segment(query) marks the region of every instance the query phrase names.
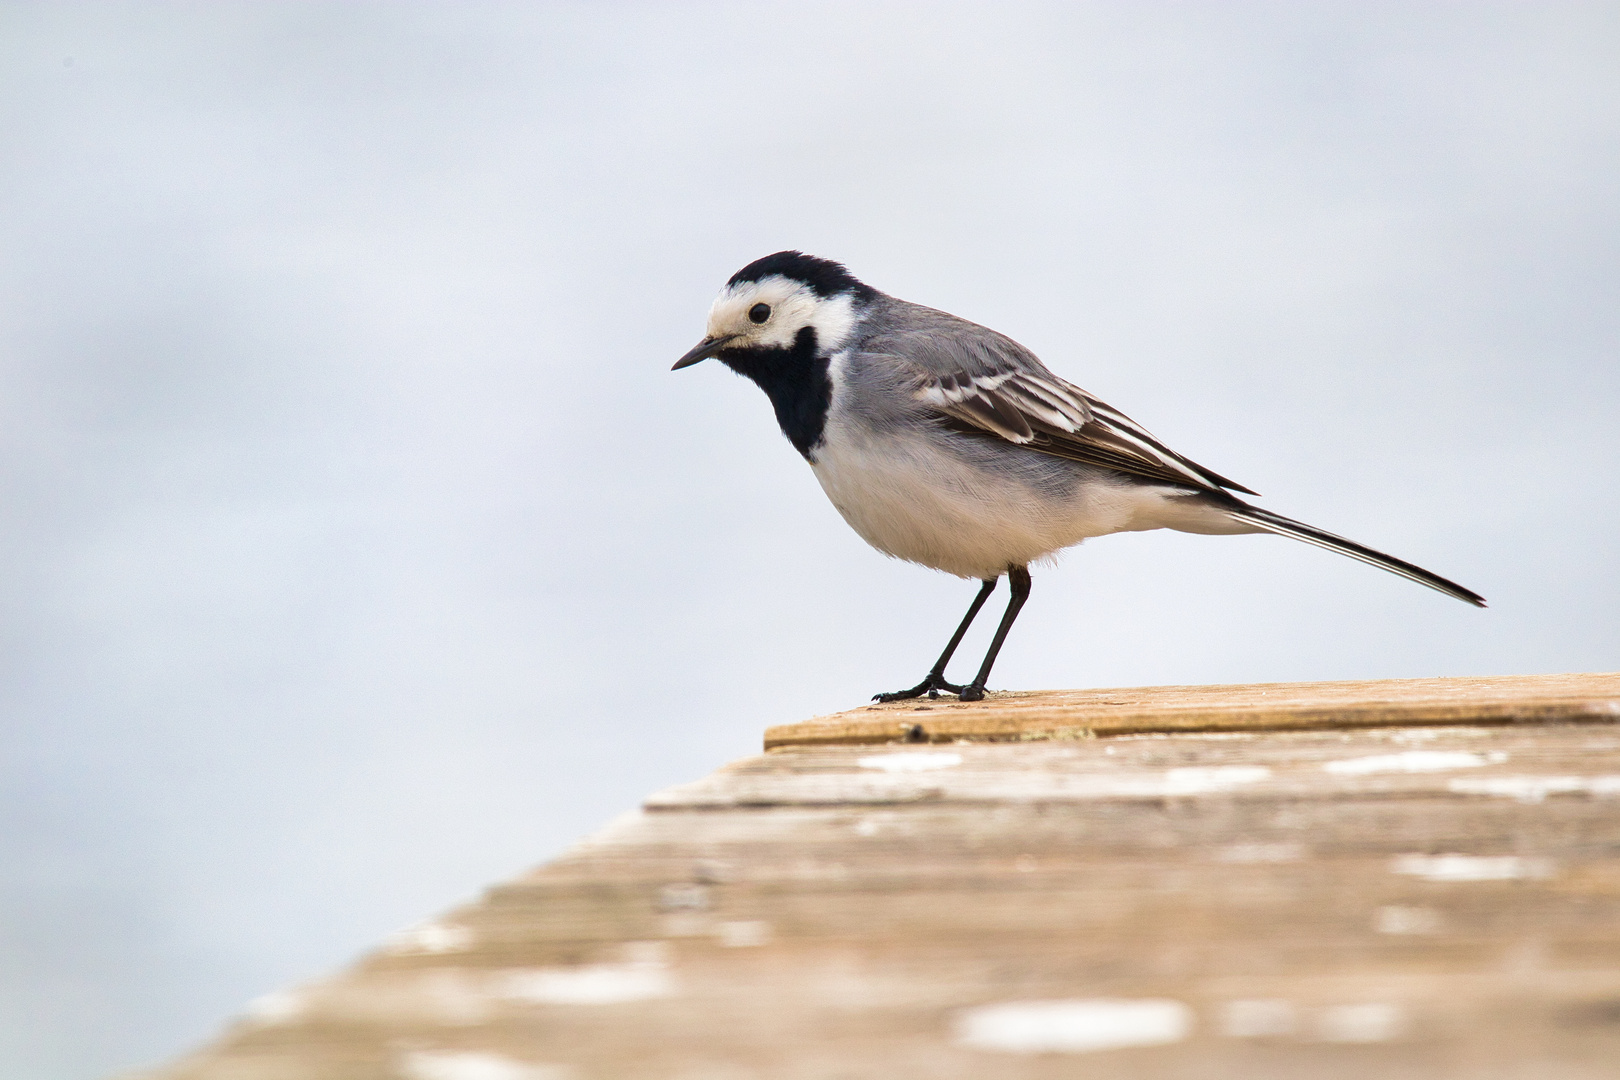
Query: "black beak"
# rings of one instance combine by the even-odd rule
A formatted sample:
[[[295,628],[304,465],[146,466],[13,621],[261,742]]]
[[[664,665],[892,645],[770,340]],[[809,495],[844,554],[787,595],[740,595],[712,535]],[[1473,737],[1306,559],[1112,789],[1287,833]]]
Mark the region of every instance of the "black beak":
[[[733,339],[735,335],[714,339],[706,338],[680,358],[670,370],[679,370],[698,363],[716,354],[728,345]]]

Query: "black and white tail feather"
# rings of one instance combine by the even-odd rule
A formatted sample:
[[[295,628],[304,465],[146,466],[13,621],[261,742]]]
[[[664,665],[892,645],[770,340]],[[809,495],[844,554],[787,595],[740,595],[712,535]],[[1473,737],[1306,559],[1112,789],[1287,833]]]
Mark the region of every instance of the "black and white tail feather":
[[[1295,539],[1354,558],[1479,607],[1486,606],[1482,596],[1434,573],[1351,540],[1253,506],[1229,493],[1258,494],[1176,453],[1125,414],[1047,370],[1032,356],[1023,352],[1019,368],[996,369],[981,373],[949,372],[928,380],[917,396],[934,407],[959,431],[996,437],[1041,452],[1198,492],[1212,501],[1230,518],[1266,532]]]
[[[1242,508],[1229,510],[1230,516],[1267,532],[1291,538],[1342,554],[1372,566],[1380,568],[1476,606],[1485,607],[1486,601],[1483,597],[1449,580],[1413,564],[1370,548],[1356,542],[1233,499]]]

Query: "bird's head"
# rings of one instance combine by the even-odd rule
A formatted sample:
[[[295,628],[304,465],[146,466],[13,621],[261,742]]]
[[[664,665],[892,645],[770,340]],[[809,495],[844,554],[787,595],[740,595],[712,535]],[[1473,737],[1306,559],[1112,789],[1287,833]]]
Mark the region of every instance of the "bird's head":
[[[704,339],[673,366],[675,371],[713,356],[731,351],[756,353],[795,349],[807,329],[813,332],[816,352],[825,355],[841,349],[858,320],[860,307],[877,293],[850,274],[841,264],[794,251],[782,251],[753,262],[732,276],[711,306]]]

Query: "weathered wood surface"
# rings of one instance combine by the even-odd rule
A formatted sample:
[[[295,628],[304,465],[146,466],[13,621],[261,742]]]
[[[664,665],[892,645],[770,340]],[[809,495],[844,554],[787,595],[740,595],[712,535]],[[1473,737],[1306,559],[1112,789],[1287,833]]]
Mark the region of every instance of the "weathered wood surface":
[[[847,1080],[1116,1077],[1150,1080],[1254,1080],[1311,1078],[1609,1080],[1620,1071],[1620,718],[1597,707],[1580,722],[1168,733],[1012,742],[786,747],[667,791],[555,861],[395,940],[342,975],[262,1001],[217,1044],[152,1075],[168,1080]]]
[[[1612,721],[1620,717],[1620,673],[1202,686],[1170,686],[1058,691],[997,692],[980,703],[960,703],[949,697],[872,705],[808,721],[768,728],[765,740],[767,750],[788,746],[878,744],[905,738],[920,742],[999,741],[1100,736],[1173,731],[1283,730],[1418,725]]]

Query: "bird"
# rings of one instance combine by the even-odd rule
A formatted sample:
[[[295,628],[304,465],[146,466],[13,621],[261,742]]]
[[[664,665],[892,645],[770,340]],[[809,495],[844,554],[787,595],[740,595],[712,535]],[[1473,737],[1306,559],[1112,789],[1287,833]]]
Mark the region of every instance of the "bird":
[[[914,687],[873,695],[880,703],[951,693],[962,701],[983,701],[990,672],[1032,588],[1029,566],[1094,536],[1164,528],[1198,534],[1274,533],[1340,553],[1483,608],[1483,597],[1437,574],[1353,541],[1254,506],[1238,496],[1258,494],[1172,450],[1128,416],[1049,370],[1031,351],[1005,335],[949,313],[892,297],[862,282],[838,262],[787,249],[753,261],[730,277],[708,311],[705,336],[671,368],[682,370],[712,357],[765,391],[784,436],[808,463],[826,495],[855,532],[881,553],[982,584],[934,667]],[[1008,579],[1011,596],[977,673],[967,685],[948,682],[945,668],[1002,576]]]

